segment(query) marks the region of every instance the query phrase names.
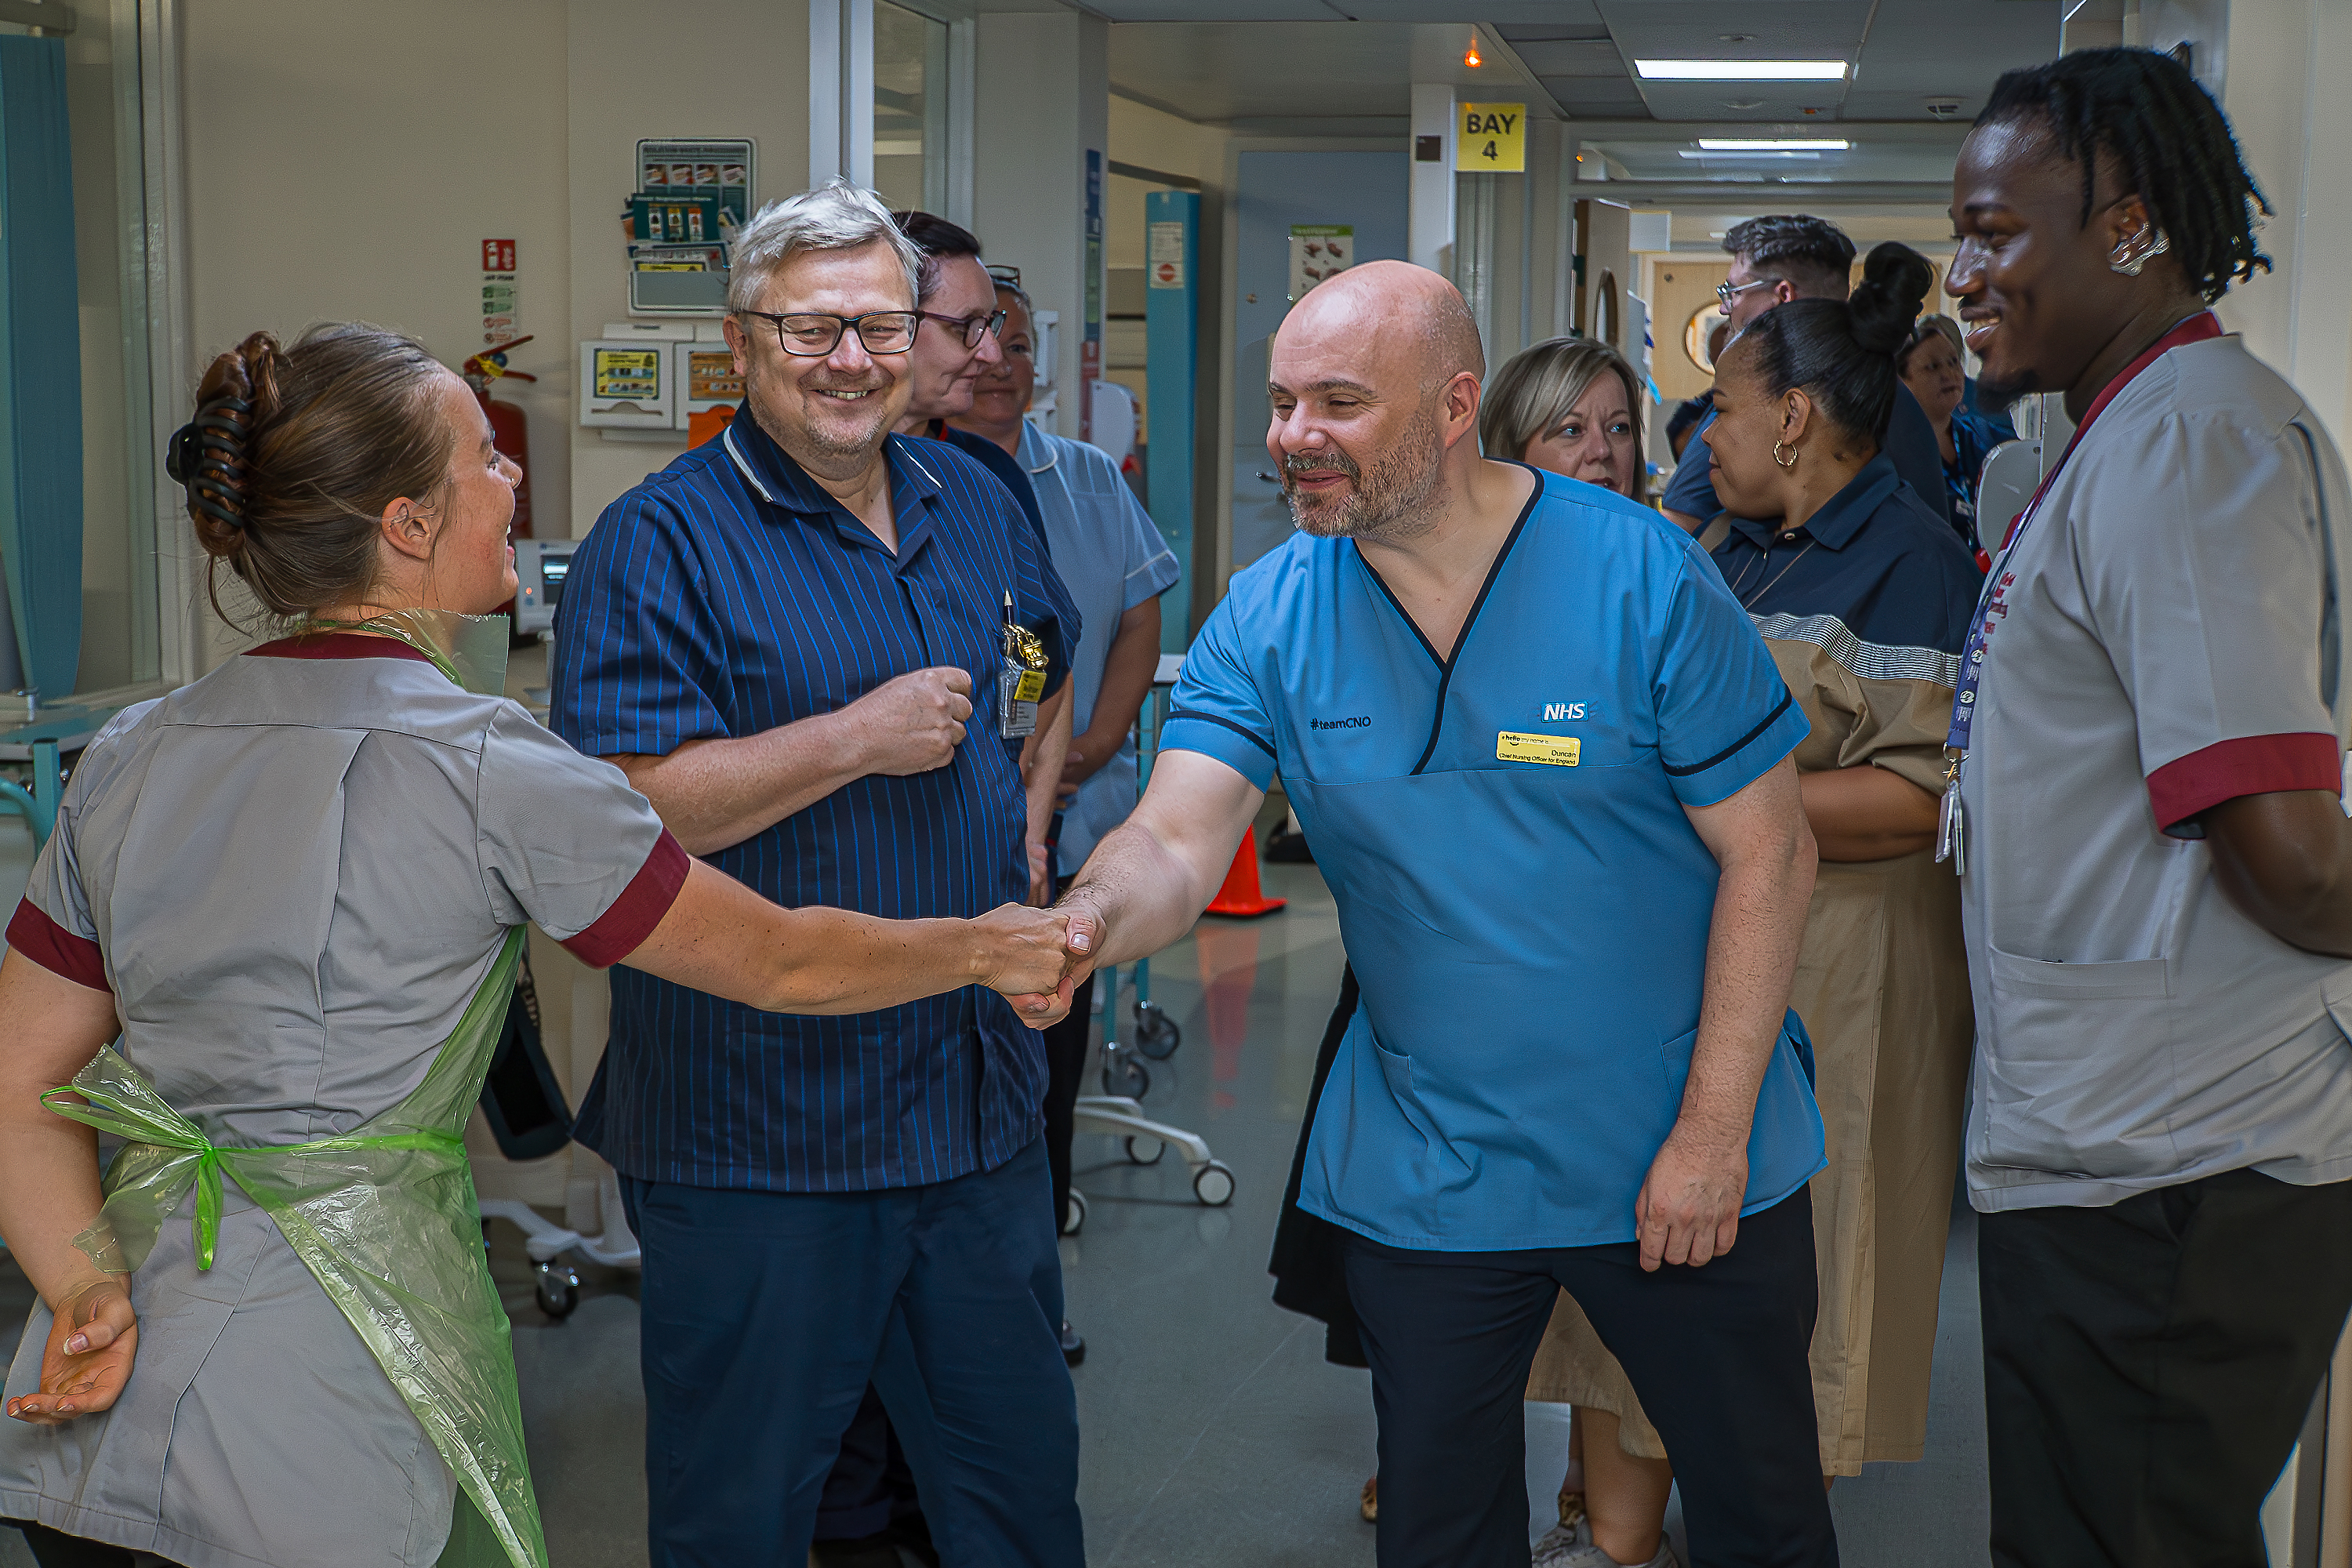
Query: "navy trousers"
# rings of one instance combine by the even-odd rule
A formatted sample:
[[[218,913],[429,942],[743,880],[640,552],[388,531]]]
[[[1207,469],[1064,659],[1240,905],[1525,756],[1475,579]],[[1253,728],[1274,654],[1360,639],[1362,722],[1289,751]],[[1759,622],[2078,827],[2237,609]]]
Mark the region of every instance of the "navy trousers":
[[[1821,1476],[1808,1352],[1818,1303],[1810,1196],[1805,1190],[1741,1222],[1734,1249],[1703,1266],[1640,1270],[1635,1244],[1511,1252],[1463,1253],[1397,1249],[1347,1234],[1346,1279],[1371,1370],[1379,1430],[1379,1568],[1526,1568],[1530,1561],[1522,1402],[1534,1355],[1561,1289],[1572,1295],[1626,1372],[1676,1467],[1695,1568],[1837,1568],[1837,1548]]]
[[[624,1178],[624,1197],[645,1255],[641,1358],[646,1395],[650,1555],[653,1568],[730,1568],[805,1561],[829,1471],[869,1382],[880,1396],[913,1470],[934,1541],[952,1568],[1085,1568],[1076,1484],[1078,1441],[1074,1393],[1058,1343],[1063,1293],[1042,1139],[1000,1168],[928,1186],[845,1194],[782,1194],[713,1190]]]

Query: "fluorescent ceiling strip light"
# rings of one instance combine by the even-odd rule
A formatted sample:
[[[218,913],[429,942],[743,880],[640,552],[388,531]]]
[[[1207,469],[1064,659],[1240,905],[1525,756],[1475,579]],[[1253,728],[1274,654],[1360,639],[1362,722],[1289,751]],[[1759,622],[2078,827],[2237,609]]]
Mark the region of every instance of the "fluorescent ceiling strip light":
[[[1759,60],[1636,59],[1637,71],[1644,79],[1668,80],[1843,80],[1847,74],[1847,64],[1841,60]]]
[[[1848,151],[1851,144],[1847,140],[1784,140],[1699,138],[1697,147],[1707,152],[1825,151]]]
[[[1772,151],[1709,152],[1680,149],[1677,155],[1682,159],[1704,161],[1772,160],[1818,161],[1821,155],[1818,152]]]

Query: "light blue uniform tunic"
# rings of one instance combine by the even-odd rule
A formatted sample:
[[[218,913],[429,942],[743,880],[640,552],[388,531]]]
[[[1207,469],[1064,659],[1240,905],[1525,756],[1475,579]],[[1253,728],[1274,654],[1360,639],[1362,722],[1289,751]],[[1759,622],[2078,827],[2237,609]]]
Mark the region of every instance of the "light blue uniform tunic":
[[[1696,1038],[1718,867],[1684,812],[1732,795],[1791,752],[1810,729],[1760,638],[1695,542],[1657,514],[1588,484],[1543,474],[1473,607],[1451,662],[1437,657],[1352,542],[1298,535],[1238,575],[1189,652],[1162,744],[1217,757],[1264,789],[1278,773],[1332,891],[1363,997],[1316,1113],[1299,1202],[1308,1211],[1393,1247],[1462,1251],[1538,1249],[1632,1241],[1641,1182],[1676,1118]],[[1761,1084],[1750,1143],[1747,1214],[1795,1193],[1822,1164],[1822,1126],[1808,1079],[1802,1027],[1792,1013]]]

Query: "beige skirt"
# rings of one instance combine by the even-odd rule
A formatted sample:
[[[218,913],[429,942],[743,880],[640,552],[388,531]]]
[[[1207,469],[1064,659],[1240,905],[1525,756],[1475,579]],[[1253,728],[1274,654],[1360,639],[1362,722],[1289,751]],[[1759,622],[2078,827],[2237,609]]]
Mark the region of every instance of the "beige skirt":
[[[1890,862],[1821,865],[1791,1000],[1813,1039],[1828,1165],[1810,1184],[1822,1293],[1811,1357],[1824,1475],[1855,1475],[1866,1462],[1917,1460],[1923,1450],[1940,1279],[1960,1142],[1972,1018],[1959,924],[1958,880],[1926,851]],[[1607,1410],[1621,1417],[1619,1446],[1634,1457],[1667,1458],[1624,1373],[1576,1303],[1563,1292],[1533,1364],[1526,1397]]]

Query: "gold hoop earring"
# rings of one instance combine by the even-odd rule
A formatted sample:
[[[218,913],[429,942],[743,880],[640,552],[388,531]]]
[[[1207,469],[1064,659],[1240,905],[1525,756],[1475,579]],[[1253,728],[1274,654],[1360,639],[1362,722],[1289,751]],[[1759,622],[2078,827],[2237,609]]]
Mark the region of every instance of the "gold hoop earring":
[[[2147,261],[2167,253],[2169,248],[2168,237],[2150,224],[2118,245],[2111,254],[2110,269],[2117,274],[2137,278]]]
[[[1785,470],[1792,470],[1798,462],[1798,454],[1795,448],[1787,447],[1784,442],[1776,441],[1771,456],[1777,466]]]

